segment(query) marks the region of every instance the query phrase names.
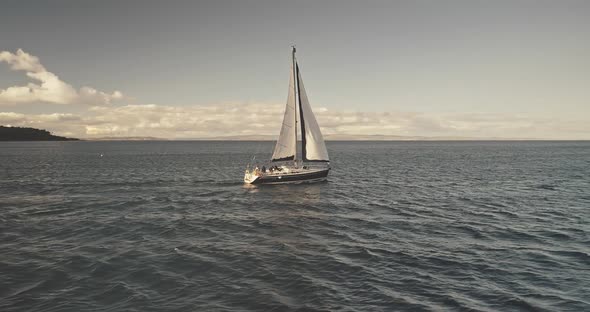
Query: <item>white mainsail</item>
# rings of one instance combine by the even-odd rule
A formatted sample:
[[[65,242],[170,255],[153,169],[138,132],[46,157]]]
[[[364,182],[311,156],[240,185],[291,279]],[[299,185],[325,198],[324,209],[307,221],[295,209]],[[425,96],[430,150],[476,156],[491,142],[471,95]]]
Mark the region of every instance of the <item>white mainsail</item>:
[[[293,160],[296,154],[296,111],[294,77],[294,69],[292,64],[290,76],[287,102],[280,134],[275,147],[272,157],[272,161]]]
[[[302,129],[302,155],[303,161],[321,161],[325,162],[329,161],[329,158],[325,143],[318,124],[312,111],[303,83],[300,71],[298,65],[296,65],[298,84],[298,88],[300,116],[300,121]]]

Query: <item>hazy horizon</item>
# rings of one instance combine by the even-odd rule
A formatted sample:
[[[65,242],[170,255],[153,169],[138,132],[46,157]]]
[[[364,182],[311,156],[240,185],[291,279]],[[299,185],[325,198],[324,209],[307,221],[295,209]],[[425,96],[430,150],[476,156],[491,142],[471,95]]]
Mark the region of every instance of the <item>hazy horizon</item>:
[[[314,112],[325,136],[370,136],[566,139],[590,139],[590,40],[590,1],[444,1],[370,1],[361,3],[353,1],[237,1],[150,3],[137,1],[86,3],[67,1],[34,4],[11,1],[0,12],[0,125],[22,126],[47,129],[55,134],[86,139],[102,137],[155,137],[167,139],[193,139],[228,136],[278,136],[287,94],[290,45],[296,44],[302,73]]]

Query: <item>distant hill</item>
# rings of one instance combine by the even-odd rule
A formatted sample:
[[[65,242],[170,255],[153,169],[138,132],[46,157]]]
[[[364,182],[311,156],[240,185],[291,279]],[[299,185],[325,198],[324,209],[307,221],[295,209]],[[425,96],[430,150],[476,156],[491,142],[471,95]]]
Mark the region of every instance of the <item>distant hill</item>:
[[[25,127],[10,127],[0,126],[0,141],[69,141],[80,140],[75,138],[70,138],[52,135],[49,131],[45,130]]]

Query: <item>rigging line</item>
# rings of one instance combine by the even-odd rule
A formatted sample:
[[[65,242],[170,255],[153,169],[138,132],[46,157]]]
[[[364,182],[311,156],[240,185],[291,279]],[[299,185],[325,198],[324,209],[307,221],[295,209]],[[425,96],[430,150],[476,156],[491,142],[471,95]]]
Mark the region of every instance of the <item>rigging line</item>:
[[[260,154],[261,146],[261,141],[258,141],[256,145],[255,155],[254,160],[256,157],[256,155]]]
[[[262,142],[263,141],[257,140],[254,152],[254,154],[248,165],[253,165],[255,164],[256,156],[260,153]]]

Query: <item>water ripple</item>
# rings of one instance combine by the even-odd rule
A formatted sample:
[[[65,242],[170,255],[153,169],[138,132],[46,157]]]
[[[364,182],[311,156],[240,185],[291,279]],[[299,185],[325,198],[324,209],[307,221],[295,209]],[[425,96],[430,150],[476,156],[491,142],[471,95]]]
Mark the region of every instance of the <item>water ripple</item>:
[[[309,185],[246,186],[240,181],[244,163],[256,152],[249,142],[28,142],[0,146],[0,277],[0,311],[348,311],[590,311],[587,293],[590,276],[589,176],[590,142],[329,142],[328,147],[334,163],[329,182]],[[261,143],[271,151],[272,143]],[[257,154],[259,160],[269,155]]]

